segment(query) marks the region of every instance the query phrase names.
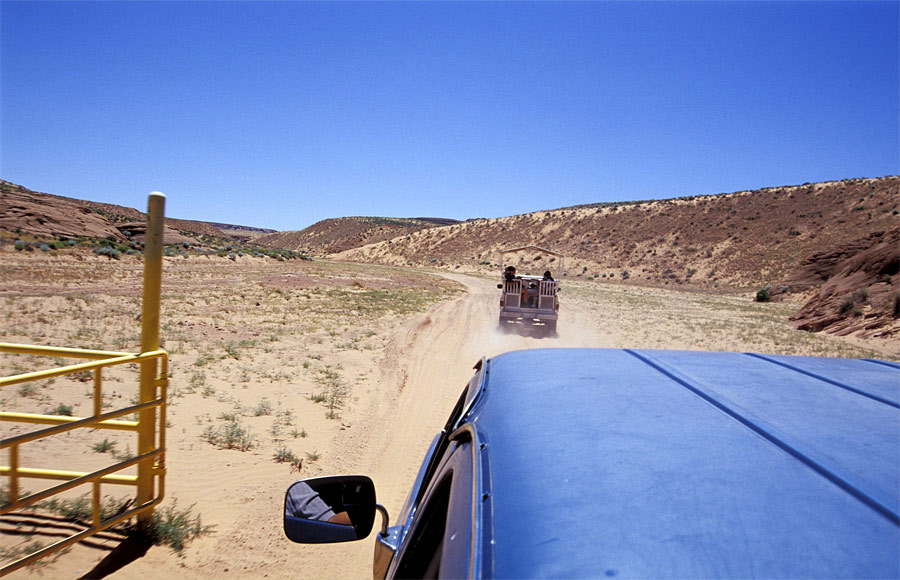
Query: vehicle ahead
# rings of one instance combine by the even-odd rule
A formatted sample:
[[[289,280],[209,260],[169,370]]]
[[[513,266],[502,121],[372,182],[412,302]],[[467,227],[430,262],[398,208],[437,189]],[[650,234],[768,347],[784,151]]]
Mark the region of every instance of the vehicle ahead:
[[[560,288],[548,269],[543,276],[517,275],[515,266],[509,265],[504,270],[501,284],[496,287],[501,290],[499,320],[499,328],[504,332],[512,330],[526,334],[534,334],[547,336],[556,335],[559,307],[558,293]],[[533,252],[538,254],[536,261],[545,256],[549,258],[548,264],[555,261],[562,276],[566,275],[564,254],[534,245],[525,246],[501,250],[498,262],[503,264],[508,256],[525,252]],[[533,261],[528,263],[535,266]],[[520,257],[519,263],[523,263]]]
[[[558,283],[547,276],[516,276],[514,270],[511,277],[508,269],[503,281],[496,286],[501,290],[500,302],[499,323],[501,330],[506,331],[512,328],[532,332],[537,331],[547,335],[556,334],[559,308],[558,294],[559,290]]]
[[[386,511],[375,548],[374,578],[898,578],[900,574],[900,365],[883,361],[708,352],[584,349],[541,349],[512,352],[481,361],[441,432],[436,435],[395,526],[388,527]],[[327,502],[333,517],[351,514],[343,537],[335,536],[335,522],[314,521],[292,509],[286,497],[285,531],[291,540],[306,542],[340,541],[368,536],[376,510],[374,485],[363,475],[301,481]]]

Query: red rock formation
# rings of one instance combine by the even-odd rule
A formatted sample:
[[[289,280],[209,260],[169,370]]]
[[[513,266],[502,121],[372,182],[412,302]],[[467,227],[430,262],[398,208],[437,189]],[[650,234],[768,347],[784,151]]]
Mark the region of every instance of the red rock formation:
[[[822,330],[840,335],[859,332],[863,336],[888,336],[900,331],[897,308],[900,298],[900,226],[889,231],[873,234],[840,248],[820,253],[806,260],[784,283],[792,289],[814,286],[819,281],[824,281],[816,294],[791,319],[798,329],[816,332]]]

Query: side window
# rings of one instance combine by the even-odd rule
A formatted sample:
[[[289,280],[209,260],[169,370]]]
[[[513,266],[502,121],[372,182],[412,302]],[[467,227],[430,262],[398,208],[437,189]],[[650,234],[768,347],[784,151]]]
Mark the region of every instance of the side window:
[[[463,390],[449,417],[444,429],[448,433],[452,432],[452,431],[462,415],[470,388],[468,384]]]
[[[455,424],[459,419],[464,409],[469,387],[467,386],[463,391],[448,419],[446,424],[441,432],[440,437],[433,452],[427,460],[427,465],[424,469],[421,482],[417,496],[414,501],[413,506],[417,506],[421,498],[425,491],[429,486],[432,479],[437,471],[440,464],[450,453],[450,444],[449,437]]]
[[[414,530],[397,569],[396,577],[403,579],[437,579],[439,575],[452,481],[452,473],[448,473],[439,483],[423,507],[418,513]]]
[[[472,474],[473,453],[470,441],[453,441],[429,491],[415,517],[415,521],[402,551],[395,576],[399,578],[420,578],[463,577],[467,575],[472,528]]]
[[[413,486],[410,491],[398,516],[398,522],[403,523],[407,521],[409,514],[418,509],[423,496],[443,459],[450,443],[449,436],[462,416],[473,388],[476,389],[480,381],[480,373],[476,372],[475,376],[464,389],[453,409],[443,429],[433,440],[431,447],[427,453]],[[475,366],[476,371],[480,371],[482,366],[482,359]]]

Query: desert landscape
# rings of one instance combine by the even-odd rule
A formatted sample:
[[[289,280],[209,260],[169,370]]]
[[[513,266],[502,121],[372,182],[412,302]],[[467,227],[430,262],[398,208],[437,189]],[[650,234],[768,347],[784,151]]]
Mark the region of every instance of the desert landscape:
[[[328,474],[364,473],[374,479],[379,500],[392,515],[398,512],[426,450],[481,357],[527,348],[612,347],[735,351],[900,360],[896,307],[900,250],[891,232],[897,228],[898,177],[891,177],[688,200],[554,210],[524,216],[446,224],[420,219],[393,238],[379,239],[385,223],[370,219],[363,234],[356,219],[347,239],[331,223],[328,237],[292,235],[276,256],[242,245],[279,234],[170,221],[163,275],[161,337],[170,359],[165,513],[181,515],[186,522],[183,548],[159,544],[118,570],[103,570],[101,563],[124,540],[120,533],[108,532],[10,575],[14,578],[218,578],[370,578],[374,539],[331,546],[292,545],[280,529],[284,490],[296,479]],[[142,221],[141,211],[128,216],[108,207],[81,212],[97,231],[89,234],[58,225],[85,203],[47,196],[4,182],[0,255],[0,295],[4,308],[0,342],[139,351],[142,260],[139,252],[111,255],[118,248],[139,247],[140,227],[119,225]],[[498,250],[530,243],[565,251],[558,336],[541,338],[499,333],[497,325]],[[94,431],[34,445],[23,452],[22,465],[90,470],[134,453],[134,436]],[[1,407],[18,411],[82,416],[90,413],[90,378],[75,376],[4,389]],[[3,518],[2,561],[6,563],[78,524],[49,508]],[[104,377],[109,406],[127,404],[137,396],[137,370],[123,369]],[[62,361],[6,354],[0,360],[3,377],[58,365]],[[561,264],[527,252],[515,259],[521,273],[559,272]],[[819,307],[833,321],[808,332],[797,314]],[[3,438],[31,428],[3,423]],[[105,485],[111,502],[126,491]],[[30,480],[25,487],[36,492],[45,484]]]

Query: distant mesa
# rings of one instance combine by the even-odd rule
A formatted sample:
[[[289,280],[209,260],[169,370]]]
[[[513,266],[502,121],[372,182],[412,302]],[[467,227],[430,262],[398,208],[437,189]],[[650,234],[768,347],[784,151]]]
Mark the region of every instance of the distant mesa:
[[[271,246],[297,250],[303,249],[313,255],[326,256],[375,243],[387,241],[424,230],[456,224],[457,220],[438,218],[404,218],[362,217],[351,217],[326,219],[299,231],[288,231],[269,234],[256,239],[257,243]]]

